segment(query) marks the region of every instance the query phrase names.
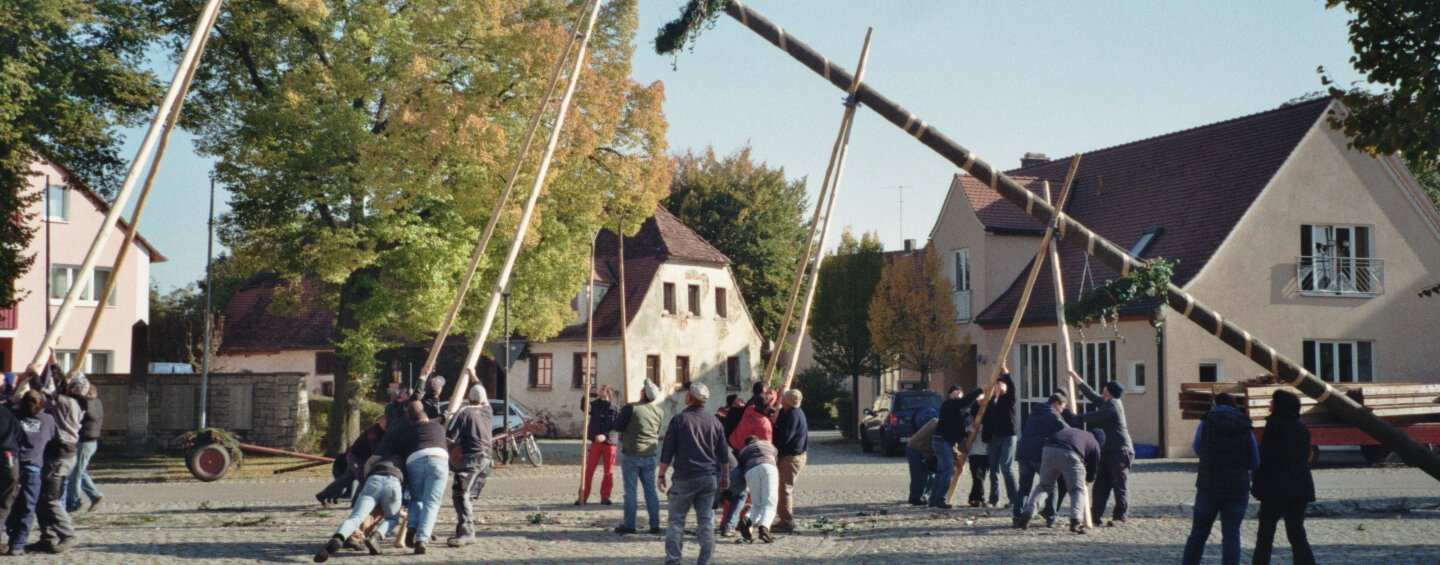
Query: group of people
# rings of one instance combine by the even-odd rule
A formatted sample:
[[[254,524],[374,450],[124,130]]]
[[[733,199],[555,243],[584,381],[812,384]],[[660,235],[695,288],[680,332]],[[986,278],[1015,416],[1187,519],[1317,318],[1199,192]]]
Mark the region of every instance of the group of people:
[[[970,506],[1001,507],[1000,487],[1002,483],[1015,527],[1026,528],[1038,512],[1050,527],[1054,525],[1057,506],[1068,491],[1071,497],[1070,531],[1082,534],[1088,531],[1086,512],[1094,524],[1100,524],[1113,490],[1115,504],[1109,527],[1125,525],[1129,515],[1128,476],[1135,452],[1128,432],[1123,403],[1124,387],[1117,382],[1106,382],[1098,394],[1075,373],[1069,374],[1081,393],[1095,406],[1091,411],[1077,415],[1073,410],[1073,401],[1064,391],[1057,391],[1044,403],[1035,403],[1021,433],[1016,388],[1003,362],[1000,376],[988,392],[989,404],[980,410],[988,395],[981,387],[966,393],[961,386],[951,386],[938,410],[922,411],[916,415],[917,432],[907,441],[906,452],[910,471],[909,502],[913,505],[949,510],[948,493],[957,469],[969,462],[973,481],[968,499]],[[988,503],[985,498],[984,483],[988,476],[990,489]],[[1094,499],[1086,497],[1093,481]],[[975,438],[966,451],[966,441],[972,434]],[[1078,429],[1087,424],[1091,432]]]
[[[19,380],[14,373],[6,373],[0,387],[0,452],[0,511],[8,538],[5,555],[22,555],[26,553],[64,553],[75,546],[76,534],[71,514],[83,508],[82,493],[90,498],[90,510],[94,511],[104,498],[87,471],[97,447],[103,415],[103,407],[95,389],[84,374],[78,371],[66,375],[54,361],[52,356],[52,363],[42,371],[28,371]],[[39,540],[31,544],[30,533],[38,525]]]
[[[473,500],[480,495],[493,466],[491,454],[493,413],[485,388],[468,368],[457,386],[468,386],[464,405],[446,415],[441,397],[445,384],[443,377],[432,376],[426,381],[422,397],[413,398],[407,389],[395,390],[382,418],[368,428],[350,446],[345,455],[346,469],[316,497],[323,505],[332,502],[348,491],[354,493],[351,512],[314,556],[315,562],[324,562],[343,549],[366,550],[373,555],[380,555],[382,544],[393,531],[395,547],[412,549],[415,554],[426,554],[431,542],[447,482],[453,474],[451,493],[457,519],[455,534],[446,541],[450,547],[461,547],[474,541]]]

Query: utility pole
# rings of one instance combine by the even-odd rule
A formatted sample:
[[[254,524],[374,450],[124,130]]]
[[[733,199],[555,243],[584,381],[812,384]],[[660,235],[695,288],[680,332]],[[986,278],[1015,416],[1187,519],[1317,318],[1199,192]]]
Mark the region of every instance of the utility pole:
[[[208,380],[210,369],[212,338],[213,302],[213,287],[212,276],[215,182],[212,174],[210,181],[209,210],[207,230],[207,252],[205,294],[206,299],[204,328],[201,383],[200,390],[200,401],[199,424],[198,429],[207,428],[208,389]]]

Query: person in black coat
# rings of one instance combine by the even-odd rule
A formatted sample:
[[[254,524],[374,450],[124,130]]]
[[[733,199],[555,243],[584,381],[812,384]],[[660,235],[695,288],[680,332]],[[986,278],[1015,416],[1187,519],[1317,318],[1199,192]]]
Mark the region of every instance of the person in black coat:
[[[952,507],[946,500],[952,477],[956,472],[958,454],[957,445],[962,449],[967,438],[967,430],[974,421],[968,409],[971,405],[984,399],[983,390],[978,388],[967,394],[962,395],[963,389],[958,385],[953,385],[948,389],[947,399],[940,405],[937,428],[932,443],[937,460],[937,470],[933,479],[929,504],[933,508],[948,509]]]
[[[1316,500],[1314,482],[1307,462],[1311,445],[1309,429],[1299,419],[1301,403],[1298,396],[1285,390],[1276,390],[1272,397],[1271,411],[1259,446],[1260,464],[1253,477],[1252,494],[1261,502],[1258,516],[1259,524],[1253,562],[1257,565],[1270,563],[1273,543],[1278,522],[1283,518],[1293,554],[1293,562],[1297,565],[1309,565],[1316,562],[1304,527],[1304,517],[1307,504]]]

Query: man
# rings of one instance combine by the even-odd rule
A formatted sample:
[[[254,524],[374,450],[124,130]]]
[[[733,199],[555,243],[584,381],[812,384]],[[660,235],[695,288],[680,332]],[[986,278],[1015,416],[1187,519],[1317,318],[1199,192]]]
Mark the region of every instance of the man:
[[[433,420],[440,421],[442,417],[440,405],[443,400],[442,395],[446,380],[444,377],[437,374],[432,374],[426,381],[424,387],[423,395],[420,401],[428,419]]]
[[[733,428],[730,417],[733,410],[738,415],[740,410],[744,408],[744,400],[740,398],[738,393],[732,393],[726,396],[725,404],[716,410],[716,417],[723,423],[727,439],[733,431]],[[738,426],[738,417],[733,423]]]
[[[664,415],[656,402],[659,396],[659,388],[651,381],[645,380],[640,401],[628,404],[621,409],[614,423],[614,430],[620,432],[623,457],[621,462],[624,493],[623,522],[613,530],[618,534],[637,534],[636,524],[638,507],[637,481],[644,490],[650,534],[660,534],[659,517],[659,506],[660,502],[655,483],[660,426]]]
[[[1018,504],[1018,492],[1014,467],[1017,433],[1019,428],[1016,390],[1005,363],[1001,362],[1001,374],[992,391],[991,402],[984,416],[981,432],[982,438],[986,444],[987,466],[990,486],[989,503],[993,508],[999,505],[1000,485],[1002,475],[1007,502],[1013,506]]]
[[[344,471],[315,496],[318,502],[324,507],[337,503],[342,494],[351,487],[353,482],[364,477],[363,467],[374,452],[374,447],[378,445],[385,432],[388,419],[382,418],[363,431],[352,443],[344,454],[346,467]]]
[[[472,370],[467,368],[464,372],[465,382],[471,383],[467,396],[468,404],[454,415],[447,429],[447,439],[459,455],[458,459],[451,455],[451,470],[455,473],[452,488],[452,502],[457,514],[456,534],[447,540],[449,547],[459,547],[470,544],[474,539],[473,500],[481,494],[493,466],[491,455],[492,443],[493,411],[485,389]]]
[[[933,484],[933,476],[937,467],[936,454],[933,441],[939,422],[938,417],[929,417],[906,443],[906,451],[910,480],[908,502],[913,506],[923,506],[927,504],[927,498],[935,496],[931,491]]]
[[[395,454],[383,456],[376,455],[368,463],[368,468],[365,481],[360,491],[356,496],[349,516],[342,523],[327,542],[314,556],[315,563],[325,562],[342,548],[344,541],[359,529],[363,521],[377,508],[382,512],[383,519],[372,533],[363,540],[371,555],[380,555],[378,540],[383,539],[399,522],[403,496],[402,483],[404,476],[402,470],[403,455]]]
[[[776,515],[777,500],[779,496],[779,472],[776,466],[778,451],[774,444],[753,435],[746,438],[746,444],[737,455],[737,463],[743,470],[751,495],[751,506],[749,512],[740,521],[738,526],[744,540],[748,542],[753,541],[752,528],[758,528],[758,538],[765,543],[772,543],[773,539],[769,533]]]
[[[82,507],[81,492],[90,498],[89,512],[95,512],[104,496],[88,472],[90,463],[97,450],[103,418],[103,406],[95,386],[88,386],[88,391],[78,398],[83,414],[79,431],[79,442],[76,466],[69,479],[67,490],[67,511],[71,513],[79,511]]]
[[[728,488],[730,449],[726,442],[721,424],[703,409],[709,396],[709,390],[702,382],[690,383],[685,401],[687,408],[672,418],[665,434],[659,469],[659,486],[665,489],[665,475],[673,464],[675,470],[674,483],[669,489],[669,514],[665,545],[666,565],[679,565],[682,554],[685,521],[690,509],[695,509],[697,520],[697,533],[701,547],[697,564],[704,565],[710,562],[715,545],[713,501],[717,488]]]
[[[1046,442],[1043,452],[1039,481],[1031,492],[1017,524],[1019,528],[1026,529],[1036,513],[1036,509],[1044,503],[1058,478],[1063,476],[1071,489],[1070,531],[1079,534],[1085,534],[1088,529],[1084,523],[1084,513],[1088,511],[1084,506],[1087,485],[1094,480],[1101,458],[1101,446],[1108,436],[1102,429],[1086,432],[1077,428],[1067,428],[1058,432]]]
[[[20,439],[22,432],[20,422],[15,413],[10,407],[10,402],[0,402],[0,524],[9,515],[21,487],[20,478],[21,463],[20,458]]]
[[[84,374],[78,372],[68,381],[59,385],[50,401],[49,409],[56,422],[56,441],[46,450],[39,506],[35,509],[42,540],[26,549],[30,551],[44,551],[57,554],[65,552],[74,544],[75,532],[72,519],[66,509],[65,486],[76,465],[78,452],[79,432],[84,412],[77,398],[89,392],[89,384]]]
[[[782,407],[776,419],[774,427],[774,442],[779,454],[777,465],[779,476],[779,487],[776,523],[770,531],[774,533],[793,533],[795,529],[793,513],[793,497],[795,483],[807,460],[808,440],[808,422],[801,406],[803,402],[803,393],[797,389],[789,389],[784,392],[781,399]]]
[[[1128,431],[1123,403],[1124,388],[1118,381],[1110,381],[1104,384],[1102,394],[1096,394],[1079,375],[1071,370],[1070,377],[1076,384],[1079,391],[1095,405],[1095,410],[1079,416],[1080,420],[1091,427],[1105,430],[1106,440],[1102,447],[1101,469],[1094,485],[1094,497],[1092,503],[1092,518],[1095,525],[1101,523],[1109,495],[1113,488],[1115,496],[1115,506],[1111,521],[1106,524],[1111,527],[1124,525],[1128,518],[1128,475],[1134,459],[1134,448]]]
[[[19,491],[5,523],[8,537],[8,550],[5,555],[13,556],[24,555],[40,499],[47,446],[55,441],[56,425],[54,417],[44,410],[46,402],[45,396],[38,389],[31,389],[21,394],[18,404],[13,410],[19,425],[17,432],[17,463],[19,467],[18,481]]]
[[[1078,422],[1066,405],[1070,400],[1064,392],[1058,391],[1049,396],[1045,404],[1035,403],[1026,423],[1016,451],[1016,458],[1019,463],[1019,493],[1023,497],[1028,497],[1040,468],[1045,444],[1058,432],[1069,427],[1078,427]],[[1044,506],[1038,510],[1046,521],[1047,526],[1053,526],[1056,508],[1064,492],[1064,484],[1061,480],[1049,491]],[[1016,503],[1013,517],[1018,524],[1025,498]]]
[[[405,475],[408,481],[407,489],[410,495],[407,536],[413,533],[413,554],[422,555],[427,553],[429,540],[438,516],[448,472],[449,453],[447,448],[446,431],[439,421],[430,419],[422,402],[416,401],[407,406],[407,416],[411,423],[405,445],[410,453],[405,460]]]
[[[1215,406],[1199,423],[1192,446],[1200,459],[1196,481],[1197,489],[1193,511],[1192,529],[1185,546],[1182,561],[1183,565],[1199,565],[1214,522],[1218,514],[1222,527],[1222,565],[1238,565],[1241,553],[1240,530],[1248,506],[1251,474],[1261,463],[1249,416],[1237,408],[1235,398],[1228,393],[1220,393],[1215,400]]]
[[[947,399],[940,406],[936,435],[932,442],[937,461],[937,469],[934,476],[929,504],[931,508],[946,509],[953,508],[946,500],[951,479],[955,473],[960,455],[957,449],[963,446],[967,435],[967,430],[972,424],[973,420],[968,409],[973,403],[984,400],[983,390],[978,388],[967,394],[962,394],[963,389],[958,385],[952,385],[949,389]]]
[[[970,507],[981,507],[985,506],[984,484],[990,468],[988,454],[988,449],[983,432],[975,435],[967,455],[968,463],[971,474],[971,489],[967,500]],[[974,421],[981,403],[974,403],[970,408],[972,422]],[[971,433],[974,427],[973,422],[966,434]]]
[[[603,385],[594,399],[590,401],[590,413],[587,432],[590,441],[584,473],[583,485],[580,497],[576,500],[575,505],[580,506],[587,504],[593,482],[594,472],[598,466],[602,468],[600,495],[602,505],[610,505],[613,486],[613,468],[617,446],[612,433],[617,414],[614,406],[611,402],[611,390]]]

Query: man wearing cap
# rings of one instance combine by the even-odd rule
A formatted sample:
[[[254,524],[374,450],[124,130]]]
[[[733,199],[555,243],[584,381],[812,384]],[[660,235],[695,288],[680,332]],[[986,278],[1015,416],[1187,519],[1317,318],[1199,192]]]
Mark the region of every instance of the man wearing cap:
[[[433,373],[426,381],[424,387],[423,395],[420,401],[428,419],[440,421],[442,414],[440,407],[442,401],[442,394],[447,380],[442,376]]]
[[[1071,370],[1070,377],[1077,385],[1079,392],[1095,404],[1096,409],[1078,417],[1082,422],[1105,431],[1105,441],[1101,448],[1101,468],[1094,486],[1095,491],[1092,503],[1092,518],[1095,524],[1101,523],[1111,489],[1115,492],[1115,506],[1111,521],[1106,525],[1111,527],[1124,525],[1128,518],[1128,475],[1134,456],[1134,448],[1127,428],[1125,412],[1121,399],[1125,389],[1119,382],[1111,381],[1104,384],[1099,395],[1075,372]]]
[[[797,389],[788,389],[782,394],[781,401],[782,406],[774,426],[774,442],[779,454],[777,465],[779,476],[778,504],[775,524],[771,531],[777,533],[792,533],[795,528],[793,513],[793,496],[796,479],[807,462],[808,438],[808,422],[802,409],[803,393]]]
[[[452,486],[452,502],[457,514],[457,523],[455,536],[448,539],[446,544],[452,547],[467,545],[474,540],[473,509],[473,500],[480,495],[491,472],[493,464],[491,457],[493,412],[485,389],[472,369],[466,368],[463,374],[463,382],[470,383],[466,404],[452,418],[447,428],[447,439],[450,444],[450,467],[454,474]]]
[[[686,398],[686,409],[672,417],[664,437],[658,474],[658,485],[665,489],[665,474],[673,466],[675,470],[674,482],[668,490],[669,502],[668,528],[665,541],[666,565],[679,565],[682,554],[685,520],[692,507],[697,515],[697,535],[701,546],[697,565],[705,565],[711,560],[715,543],[713,500],[718,488],[728,488],[730,451],[720,422],[704,409],[710,393],[703,383],[690,383]]]
[[[1071,491],[1070,531],[1079,534],[1084,534],[1087,530],[1083,518],[1088,509],[1084,508],[1087,485],[1094,480],[1102,457],[1100,446],[1108,439],[1102,428],[1087,432],[1077,428],[1063,428],[1044,443],[1039,480],[1027,498],[1024,508],[1016,522],[1017,528],[1026,529],[1040,507],[1044,505],[1058,479],[1063,477]]]
[[[624,492],[622,524],[614,529],[617,534],[637,534],[638,493],[637,485],[644,490],[650,534],[660,534],[659,515],[659,498],[656,486],[657,451],[659,442],[662,412],[656,402],[660,395],[659,389],[653,382],[645,380],[640,401],[625,405],[614,420],[613,430],[620,434],[622,478]]]

